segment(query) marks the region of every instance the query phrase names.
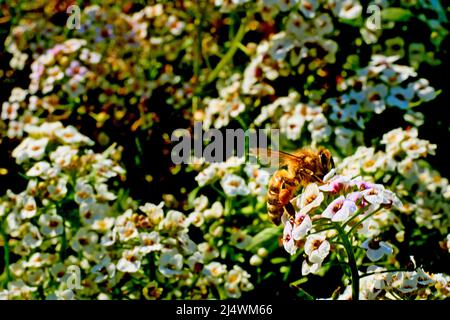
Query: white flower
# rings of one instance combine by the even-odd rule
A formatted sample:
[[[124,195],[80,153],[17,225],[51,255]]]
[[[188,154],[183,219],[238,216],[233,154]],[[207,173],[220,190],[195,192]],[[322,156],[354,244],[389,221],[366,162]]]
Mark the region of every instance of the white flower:
[[[77,252],[80,252],[85,254],[87,253],[91,253],[95,244],[97,244],[98,240],[98,236],[96,232],[91,231],[86,228],[80,228],[72,239],[71,244],[72,249]]]
[[[44,214],[39,217],[39,224],[41,227],[40,229],[43,235],[50,237],[53,237],[59,235],[63,233],[63,220],[61,216],[54,214]]]
[[[212,204],[211,208],[205,210],[203,213],[205,220],[216,219],[218,219],[223,216],[223,213],[224,209],[222,203],[218,201],[217,201]]]
[[[117,270],[118,270],[125,273],[132,273],[136,272],[140,269],[141,265],[141,255],[140,251],[138,247],[136,247],[130,250],[124,250],[122,254],[122,258],[118,261],[117,266]]]
[[[168,18],[167,25],[171,33],[176,36],[180,35],[183,31],[185,26],[185,23],[182,21],[177,19],[175,16],[172,15]]]
[[[446,237],[446,246],[449,253],[450,253],[450,235],[449,233]]]
[[[226,291],[225,291],[228,297],[231,298],[236,298],[234,299],[240,298],[242,293],[237,284],[233,284],[226,282],[228,283],[225,283],[224,287]]]
[[[47,172],[50,168],[51,167],[49,163],[45,161],[41,161],[36,163],[26,172],[27,177],[28,176],[33,177],[45,176]]]
[[[308,214],[304,215],[303,216],[300,212],[298,213],[297,213],[294,220],[294,224],[292,232],[292,236],[294,240],[298,240],[304,237],[307,233],[312,227],[312,223],[311,219]]]
[[[230,244],[234,245],[235,246],[240,249],[244,249],[250,243],[252,239],[252,237],[250,236],[245,232],[241,230],[237,230],[231,233]]]
[[[268,52],[272,58],[273,59],[279,61],[280,61],[284,60],[287,54],[294,46],[292,39],[288,38],[284,32],[280,32],[272,37],[271,42],[271,47],[270,47]]]
[[[114,193],[108,190],[108,185],[104,183],[100,183],[95,185],[95,189],[97,192],[97,198],[103,201],[111,201],[116,199],[118,197]]]
[[[63,143],[68,144],[76,144],[81,143],[92,144],[93,142],[92,140],[78,132],[78,130],[73,126],[70,125],[66,127],[55,130],[55,134]]]
[[[347,199],[343,196],[340,197],[331,202],[322,214],[322,217],[329,218],[335,222],[340,221],[344,221],[354,214],[357,209],[356,204],[352,201]]]
[[[213,165],[210,165],[199,173],[195,178],[196,181],[198,182],[199,186],[204,186],[215,178],[218,170],[217,166]]]
[[[80,60],[87,62],[91,64],[97,64],[100,60],[102,56],[102,55],[96,52],[88,50],[89,49],[83,48],[81,51],[80,56]]]
[[[31,218],[35,216],[37,212],[37,206],[34,197],[30,196],[25,196],[23,199],[23,207],[20,212],[20,215],[21,219],[27,219]]]
[[[96,278],[93,280],[97,283],[102,282],[108,279],[113,278],[116,272],[116,267],[114,263],[112,263],[110,257],[107,256],[101,260],[100,263],[94,266],[91,271],[96,275]]]
[[[181,270],[183,266],[183,256],[175,249],[174,249],[162,253],[159,260],[159,270],[164,276],[169,277],[179,275],[183,272]]]
[[[117,228],[117,232],[119,236],[120,241],[126,242],[138,237],[139,235],[138,231],[134,223],[130,221],[128,221],[125,225],[119,226]]]
[[[117,234],[116,230],[110,230],[106,232],[101,239],[101,244],[106,247],[110,246],[114,244],[116,240],[116,234]]]
[[[21,138],[23,135],[23,125],[22,121],[15,121],[13,120],[9,122],[8,127],[7,135],[9,139],[17,138]]]
[[[160,236],[158,232],[154,231],[150,232],[152,233],[146,233],[144,232],[139,234],[140,242],[141,242],[141,246],[140,248],[141,254],[147,254],[153,251],[158,251],[162,249],[162,245],[160,243]]]
[[[258,167],[253,165],[247,164],[244,169],[248,177],[253,179],[257,182],[263,185],[269,184],[268,183],[270,178],[270,174],[267,170],[262,168],[258,168]]]
[[[209,281],[215,284],[219,284],[223,281],[222,276],[225,275],[225,274],[227,270],[226,265],[213,261],[215,262],[211,262],[205,266],[202,272],[205,275]]]
[[[302,275],[305,276],[309,274],[309,273],[316,274],[320,270],[321,264],[322,263],[312,263],[312,264],[307,261],[307,259],[305,259],[302,263],[302,267],[301,272],[302,270]]]
[[[16,158],[16,162],[19,164],[26,160],[30,158],[36,160],[40,160],[44,156],[45,152],[49,139],[47,138],[34,139],[29,137],[26,137],[19,146],[16,147],[12,153],[12,157]]]
[[[369,87],[366,91],[366,108],[368,111],[372,111],[378,114],[382,113],[385,109],[386,108],[385,103],[385,98],[387,94],[388,89],[386,88],[388,87],[383,84],[378,84],[373,87]]]
[[[9,295],[17,299],[30,299],[32,298],[31,294],[39,288],[35,287],[31,287],[26,284],[25,283],[21,278],[20,280],[12,281],[8,283],[8,295]]]
[[[105,204],[95,203],[88,203],[84,202],[80,204],[79,209],[79,213],[82,223],[86,225],[91,226],[95,221],[103,218],[105,214],[108,209],[106,205]]]
[[[324,198],[323,194],[315,183],[309,183],[301,195],[301,197],[297,199],[297,205],[300,209],[299,214],[304,215],[310,212],[315,208],[319,207],[322,202]]]
[[[55,165],[59,167],[64,168],[70,165],[74,156],[78,153],[78,150],[70,146],[58,146],[56,150],[50,153],[50,158]]]
[[[298,0],[285,0],[281,1],[275,1],[275,2],[278,6],[281,12],[282,11],[287,11],[290,9],[300,1]],[[264,0],[267,2],[270,2],[266,0]],[[312,1],[314,0],[310,0]]]
[[[312,18],[314,17],[319,6],[319,1],[315,0],[300,0],[300,3],[299,8],[306,18]]]
[[[362,7],[358,0],[341,0],[337,1],[336,0],[336,5],[333,10],[340,18],[347,19],[355,19],[361,16],[362,11]]]
[[[369,259],[374,262],[379,260],[385,255],[389,255],[393,253],[393,249],[385,242],[372,239],[368,239],[362,243],[361,247],[367,250],[366,254]]]
[[[433,87],[429,86],[429,81],[423,78],[422,78],[412,83],[407,87],[411,87],[413,91],[417,94],[418,97],[425,101],[429,101],[435,98],[436,97],[436,93]]]
[[[195,211],[197,211],[201,212],[207,208],[209,201],[207,197],[203,195],[200,195],[200,196],[194,199],[193,204],[194,202]]]
[[[399,272],[398,274],[397,272],[396,280],[393,281],[391,285],[393,287],[402,293],[406,294],[409,293],[416,291],[418,288],[418,277],[414,274],[416,273],[408,272]]]
[[[197,211],[194,211],[190,213],[186,220],[186,224],[188,225],[192,225],[191,224],[197,227],[198,227],[202,226],[204,222],[204,218],[202,213]]]
[[[75,199],[74,197],[75,202],[79,204],[86,203],[92,203],[94,200],[94,191],[92,186],[84,182],[80,181],[78,181],[75,188]]]
[[[24,235],[22,243],[25,247],[33,249],[38,247],[41,246],[42,242],[42,237],[37,227],[33,225],[30,223],[26,223],[20,227],[26,231],[24,231]]]
[[[328,256],[330,249],[330,244],[326,239],[325,235],[317,234],[312,234],[307,237],[304,248],[305,252],[308,256],[308,260],[314,264],[321,264],[324,259]]]
[[[320,114],[314,118],[308,125],[308,129],[311,133],[311,137],[313,141],[318,142],[324,141],[328,139],[332,132],[331,128],[328,124],[327,120],[323,114]]]
[[[20,108],[19,103],[15,102],[12,103],[4,101],[2,105],[1,119],[4,120],[14,120],[17,118],[18,114],[18,109]]]
[[[48,265],[51,264],[53,259],[51,255],[47,253],[44,253],[36,252],[29,257],[27,263],[26,261],[25,266],[28,268],[40,268],[44,266],[44,265]]]
[[[100,232],[107,232],[111,230],[115,223],[115,219],[112,217],[107,217],[101,218],[99,217],[93,221],[93,223],[91,227],[94,230]]]
[[[286,26],[286,30],[291,33],[297,38],[301,38],[304,34],[305,28],[305,22],[302,16],[294,12],[289,15],[289,17]]]
[[[159,224],[159,222],[163,219],[164,215],[163,207],[165,202],[161,202],[157,205],[151,203],[147,203],[143,206],[141,206],[138,208],[148,216],[151,223],[155,225]]]
[[[230,196],[243,195],[247,195],[251,192],[250,191],[246,185],[244,179],[234,174],[227,173],[222,179],[221,181],[221,185],[225,193]]]
[[[167,230],[173,230],[182,229],[186,227],[186,218],[184,214],[178,211],[174,210],[170,210],[169,212],[168,210],[166,217],[162,220],[161,225],[160,223],[162,229]]]
[[[198,252],[199,252],[203,255],[205,260],[211,260],[216,258],[220,255],[219,254],[218,250],[208,243],[206,242],[201,242],[197,247]]]
[[[285,134],[288,139],[292,140],[296,140],[300,138],[301,136],[301,132],[305,122],[305,117],[300,114],[294,114],[286,117],[285,114],[280,120],[280,126],[281,132]]]

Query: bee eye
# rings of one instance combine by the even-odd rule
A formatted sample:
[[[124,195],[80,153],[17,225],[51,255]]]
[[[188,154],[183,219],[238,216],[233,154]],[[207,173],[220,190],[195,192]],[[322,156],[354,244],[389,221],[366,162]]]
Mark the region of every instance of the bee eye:
[[[335,164],[332,156],[330,159],[331,164],[331,168],[335,168]]]

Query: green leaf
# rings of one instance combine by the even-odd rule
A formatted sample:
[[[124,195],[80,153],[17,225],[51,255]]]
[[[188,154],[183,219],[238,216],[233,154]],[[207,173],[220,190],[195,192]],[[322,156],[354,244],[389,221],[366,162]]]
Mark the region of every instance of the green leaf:
[[[308,280],[308,278],[307,277],[303,277],[299,279],[291,283],[290,282],[290,286],[295,286],[295,287],[302,284],[307,282]]]
[[[280,229],[277,227],[269,227],[264,229],[253,237],[252,240],[246,248],[246,250],[250,251],[264,246],[265,243],[270,241],[276,243],[277,239],[277,238],[280,234]]]
[[[197,187],[189,193],[188,198],[188,202],[189,208],[192,208],[194,205],[194,201],[197,196],[198,191],[202,188],[199,186]]]
[[[271,259],[270,263],[271,262],[273,264],[278,264],[283,263],[287,261],[287,259],[282,257],[279,257]]]
[[[393,21],[393,22],[406,21],[412,17],[412,13],[408,10],[407,9],[392,7],[394,8],[387,8],[382,10],[381,13],[382,20]]]

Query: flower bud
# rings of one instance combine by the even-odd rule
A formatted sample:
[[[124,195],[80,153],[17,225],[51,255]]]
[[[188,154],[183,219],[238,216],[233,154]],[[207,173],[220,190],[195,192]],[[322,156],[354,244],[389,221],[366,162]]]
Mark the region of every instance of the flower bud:
[[[258,266],[261,265],[262,261],[261,257],[258,255],[253,255],[250,259],[250,265],[254,266]]]

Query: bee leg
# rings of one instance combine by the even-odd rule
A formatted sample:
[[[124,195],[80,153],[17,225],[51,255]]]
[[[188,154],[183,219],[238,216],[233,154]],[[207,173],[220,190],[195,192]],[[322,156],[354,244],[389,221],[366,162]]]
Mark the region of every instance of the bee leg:
[[[315,180],[317,181],[315,182],[323,183],[323,180],[321,178],[314,174],[314,172],[308,169],[302,169],[300,170],[304,172]]]
[[[295,216],[295,209],[291,203],[290,202],[294,189],[291,185],[293,183],[287,183],[286,179],[287,181],[293,180],[292,179],[289,173],[285,171],[283,171],[281,175],[280,173],[280,177],[282,180],[282,189],[280,190],[279,197],[280,204],[286,209],[287,213],[291,216]]]
[[[291,202],[289,202],[285,205],[284,209],[285,208],[287,212],[291,217],[295,217],[295,209]]]

